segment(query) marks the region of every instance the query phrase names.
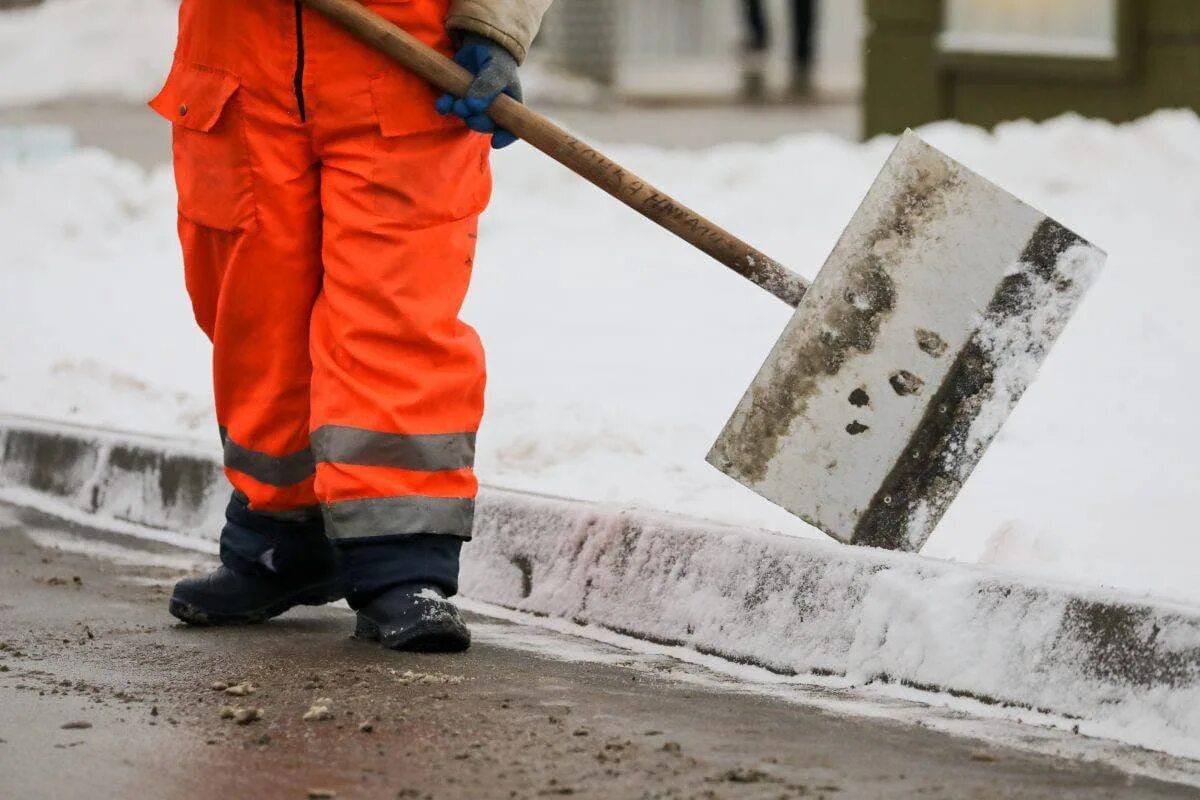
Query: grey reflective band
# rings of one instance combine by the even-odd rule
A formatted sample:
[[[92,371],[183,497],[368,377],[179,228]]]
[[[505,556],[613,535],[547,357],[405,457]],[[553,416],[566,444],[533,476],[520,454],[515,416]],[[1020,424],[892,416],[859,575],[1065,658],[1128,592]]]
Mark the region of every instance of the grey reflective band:
[[[410,495],[341,501],[324,505],[326,533],[331,538],[342,539],[417,533],[440,534],[470,539],[474,513],[474,500],[469,498],[447,498]]]
[[[324,425],[311,434],[312,448],[318,461],[350,465],[391,467],[415,471],[444,471],[466,469],[474,466],[475,434],[471,432],[440,434],[396,434],[338,425]]]
[[[220,428],[224,449],[224,463],[226,467],[243,473],[260,482],[271,486],[282,487],[292,486],[312,476],[316,470],[312,452],[308,448],[281,456],[274,456],[244,447],[235,442],[229,437],[226,429]]]

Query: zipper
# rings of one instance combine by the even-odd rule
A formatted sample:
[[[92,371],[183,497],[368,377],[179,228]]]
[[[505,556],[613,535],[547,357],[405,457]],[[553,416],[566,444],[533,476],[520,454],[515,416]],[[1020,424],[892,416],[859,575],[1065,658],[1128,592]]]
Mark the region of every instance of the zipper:
[[[302,122],[307,120],[303,86],[303,82],[305,63],[305,49],[303,27],[302,0],[294,0],[295,25],[296,37],[296,51],[297,55],[296,68],[293,79],[293,86],[300,118]]]

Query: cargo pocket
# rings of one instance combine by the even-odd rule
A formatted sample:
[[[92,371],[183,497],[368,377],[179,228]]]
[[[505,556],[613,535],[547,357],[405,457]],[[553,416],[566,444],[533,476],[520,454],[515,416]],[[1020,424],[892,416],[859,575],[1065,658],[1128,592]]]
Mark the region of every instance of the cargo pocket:
[[[408,227],[421,228],[453,222],[479,214],[487,205],[491,190],[489,138],[468,130],[460,118],[452,115],[440,116],[434,105],[439,92],[419,78],[408,73],[397,71],[371,78],[371,90],[380,136],[377,142],[371,182],[375,208],[378,213]]]
[[[193,64],[176,63],[162,91],[150,102],[150,107],[173,124],[174,163],[180,215],[198,225],[228,231],[252,231],[257,223],[248,148],[243,124],[232,101],[239,88],[239,80],[230,73]]]

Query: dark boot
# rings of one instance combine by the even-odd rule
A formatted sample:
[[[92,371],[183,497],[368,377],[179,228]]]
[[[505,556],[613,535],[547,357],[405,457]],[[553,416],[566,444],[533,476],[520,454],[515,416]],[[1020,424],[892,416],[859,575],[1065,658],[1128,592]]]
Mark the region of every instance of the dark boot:
[[[355,638],[379,641],[385,647],[396,650],[420,652],[459,652],[467,650],[470,644],[470,633],[457,607],[446,599],[446,594],[434,583],[410,583],[391,589],[357,612]]]
[[[299,514],[293,519],[253,512],[242,498],[235,493],[226,510],[227,523],[221,535],[221,566],[207,575],[185,579],[176,584],[168,611],[177,618],[191,625],[231,625],[263,622],[297,605],[321,605],[343,597],[337,553],[326,538],[319,513]]]
[[[376,537],[369,539],[339,540],[337,544],[343,563],[349,604],[358,614],[354,638],[378,641],[385,647],[397,650],[427,652],[456,652],[466,650],[470,643],[470,634],[457,607],[446,599],[457,592],[459,559],[462,540],[450,536],[420,534]]]

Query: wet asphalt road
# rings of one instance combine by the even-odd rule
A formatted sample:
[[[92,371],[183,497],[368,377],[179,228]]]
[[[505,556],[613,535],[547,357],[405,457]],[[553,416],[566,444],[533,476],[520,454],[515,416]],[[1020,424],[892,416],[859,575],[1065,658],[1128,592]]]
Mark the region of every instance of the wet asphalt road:
[[[303,609],[268,624],[244,629],[196,630],[177,625],[165,612],[168,587],[176,577],[209,561],[203,555],[113,534],[90,532],[39,514],[0,507],[0,798],[209,797],[302,798],[526,798],[564,796],[599,798],[1173,798],[1200,796],[1191,788],[1131,777],[1109,767],[1030,754],[896,722],[838,716],[773,698],[677,680],[669,664],[636,668],[612,647],[602,659],[568,658],[579,640],[475,615],[478,642],[467,655],[420,656],[390,653],[348,638],[352,620],[343,608]],[[516,641],[557,636],[557,658],[515,645]],[[261,718],[243,725],[220,716],[223,708],[261,709]],[[253,685],[253,693],[237,696],[212,688],[215,682]],[[304,720],[304,714],[325,697],[328,718]]]

